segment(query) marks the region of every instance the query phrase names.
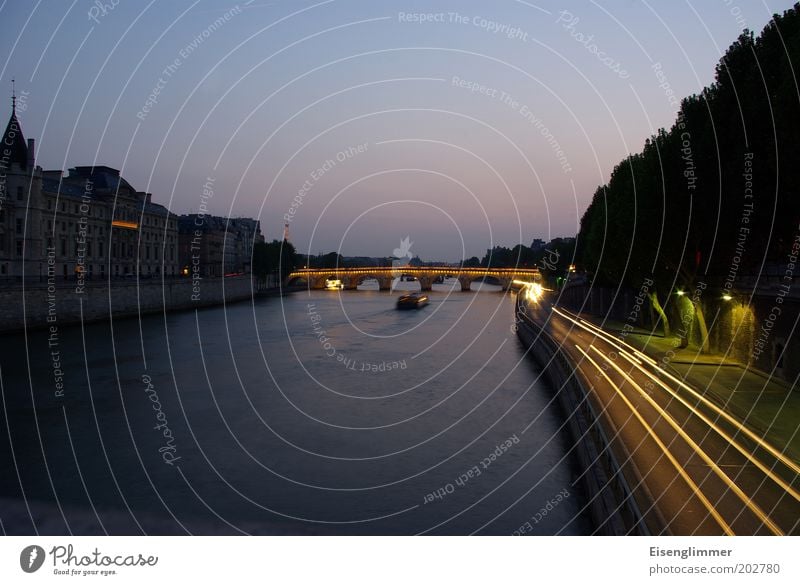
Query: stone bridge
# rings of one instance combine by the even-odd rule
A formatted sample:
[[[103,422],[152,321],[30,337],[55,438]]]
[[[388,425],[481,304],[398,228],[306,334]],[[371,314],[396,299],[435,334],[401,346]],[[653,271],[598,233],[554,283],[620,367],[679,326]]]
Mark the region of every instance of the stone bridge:
[[[500,285],[504,291],[509,289],[514,281],[537,282],[541,278],[537,268],[509,268],[423,267],[404,266],[402,267],[369,267],[318,269],[302,269],[291,272],[284,281],[284,286],[298,285],[304,280],[310,289],[324,289],[328,280],[340,280],[346,290],[355,290],[365,279],[372,278],[377,280],[380,290],[390,290],[394,278],[410,276],[419,280],[422,291],[429,291],[436,280],[446,278],[458,278],[462,291],[469,291],[472,281],[485,279],[487,283]]]

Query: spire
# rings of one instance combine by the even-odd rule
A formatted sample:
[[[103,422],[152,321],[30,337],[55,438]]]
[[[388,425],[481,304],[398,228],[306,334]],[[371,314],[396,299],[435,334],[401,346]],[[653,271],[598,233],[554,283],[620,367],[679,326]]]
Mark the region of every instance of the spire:
[[[12,113],[0,143],[3,147],[0,151],[0,165],[4,168],[9,168],[13,162],[20,165],[23,169],[27,169],[28,163],[28,149],[18,120],[16,116],[16,99],[14,81],[12,79]]]

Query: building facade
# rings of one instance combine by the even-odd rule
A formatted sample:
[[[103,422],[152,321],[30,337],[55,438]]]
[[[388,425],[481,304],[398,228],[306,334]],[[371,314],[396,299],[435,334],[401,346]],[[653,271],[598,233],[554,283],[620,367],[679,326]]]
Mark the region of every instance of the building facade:
[[[150,194],[135,190],[115,169],[104,166],[81,166],[70,169],[66,175],[61,171],[46,171],[35,164],[34,140],[25,141],[12,101],[12,113],[0,144],[0,278],[6,281],[37,280],[75,280],[79,284],[94,279],[168,277],[180,275],[178,252],[178,217],[163,206],[153,203]]]
[[[179,248],[183,274],[206,278],[237,274],[249,274],[251,270],[253,248],[255,244],[264,242],[259,220],[248,218],[230,218],[200,214],[181,215],[178,222],[179,234]]]

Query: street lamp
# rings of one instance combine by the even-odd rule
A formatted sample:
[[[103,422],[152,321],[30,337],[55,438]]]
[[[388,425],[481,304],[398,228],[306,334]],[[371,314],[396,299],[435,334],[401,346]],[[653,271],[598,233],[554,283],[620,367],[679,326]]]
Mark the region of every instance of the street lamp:
[[[731,301],[733,297],[732,296],[728,294],[724,294],[722,297],[723,300],[726,301]]]

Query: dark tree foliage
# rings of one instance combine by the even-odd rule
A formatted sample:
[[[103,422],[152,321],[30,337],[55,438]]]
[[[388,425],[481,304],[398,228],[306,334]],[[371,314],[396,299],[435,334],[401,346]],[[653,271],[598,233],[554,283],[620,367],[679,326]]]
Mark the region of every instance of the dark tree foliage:
[[[347,266],[342,255],[335,252],[331,252],[326,254],[320,254],[316,256],[309,256],[308,258],[309,268],[343,268]]]
[[[485,267],[502,268],[538,268],[544,273],[551,273],[555,276],[566,274],[570,264],[574,263],[575,238],[554,238],[541,248],[533,249],[522,244],[518,244],[512,248],[497,246],[488,250],[478,265]],[[475,257],[467,261],[463,261],[465,266],[473,266],[478,259]]]
[[[294,247],[290,242],[284,241],[274,240],[268,243],[264,242],[255,244],[253,250],[253,257],[252,261],[253,271],[256,275],[263,277],[271,274],[272,275],[280,274],[280,278],[285,278],[296,266],[296,261],[297,255]]]
[[[645,279],[652,278],[662,301],[675,288],[690,287],[700,281],[717,288],[735,276],[736,280],[759,274],[767,263],[783,264],[800,220],[800,171],[796,150],[800,142],[800,101],[795,66],[800,64],[800,3],[774,18],[757,39],[747,30],[733,43],[719,63],[713,85],[682,101],[674,126],[647,139],[641,153],[631,155],[615,167],[607,184],[598,188],[580,223],[577,257],[599,284],[624,285],[639,289]],[[752,171],[752,197],[746,197],[746,171]]]

